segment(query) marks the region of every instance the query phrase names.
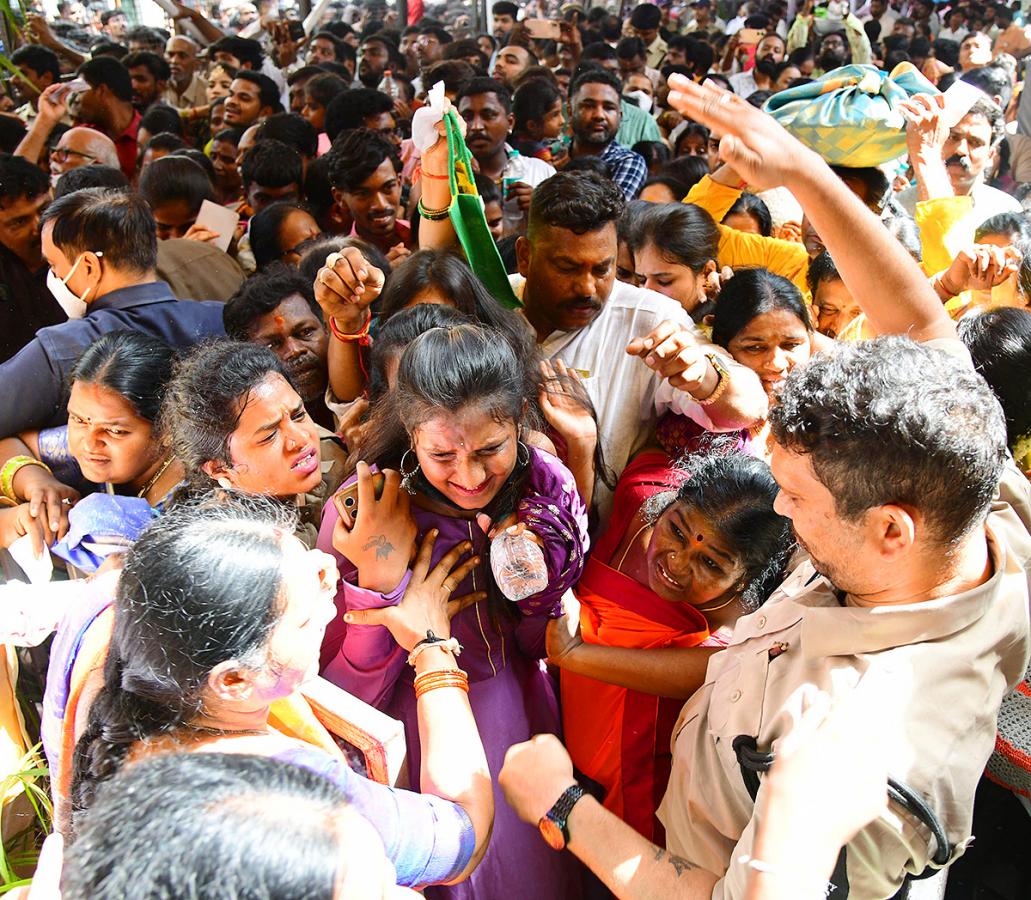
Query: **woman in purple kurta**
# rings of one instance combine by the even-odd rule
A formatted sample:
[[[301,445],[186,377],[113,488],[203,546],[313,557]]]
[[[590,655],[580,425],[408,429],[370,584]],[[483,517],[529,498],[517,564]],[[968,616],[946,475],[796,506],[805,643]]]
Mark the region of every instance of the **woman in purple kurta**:
[[[468,541],[481,562],[454,592],[455,597],[486,590],[491,595],[454,615],[451,632],[464,648],[459,661],[469,676],[471,705],[493,775],[498,774],[508,747],[540,732],[560,733],[555,687],[544,667],[546,623],[561,614],[561,597],[581,576],[587,542],[585,509],[570,471],[552,454],[520,443],[507,479],[482,508],[456,503],[446,490],[438,490],[418,443],[418,428],[413,428],[413,446],[422,465],[412,480],[411,511],[420,541],[431,528],[439,531],[434,550],[434,561],[458,544]],[[405,723],[411,774],[419,771],[420,752],[412,669],[406,663],[407,656],[383,626],[344,624],[344,612],[397,604],[411,574],[406,572],[395,589],[382,593],[357,587],[357,567],[333,546],[339,517],[335,504],[327,504],[317,547],[336,556],[342,576],[335,603],[341,616],[328,627],[322,654],[322,676]],[[543,900],[565,900],[579,895],[578,876],[566,855],[557,854],[545,845],[536,829],[519,821],[494,783],[496,809],[492,841],[483,860],[467,881],[455,886],[429,888],[426,896],[484,900],[517,895]],[[497,520],[496,501],[515,485],[514,515],[541,543],[548,570],[548,588],[515,603],[500,595],[489,566],[489,537],[477,518],[485,511]],[[489,378],[476,373],[477,344],[451,356],[466,362],[450,376],[488,391]],[[412,376],[410,353],[424,339],[447,328],[427,332],[404,353],[398,377],[402,389]],[[456,418],[465,407],[458,405],[452,411]]]

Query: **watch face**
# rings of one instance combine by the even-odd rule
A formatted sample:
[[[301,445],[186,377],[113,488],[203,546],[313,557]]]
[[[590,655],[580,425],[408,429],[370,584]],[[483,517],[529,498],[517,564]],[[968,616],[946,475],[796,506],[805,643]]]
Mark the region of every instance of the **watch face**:
[[[565,847],[565,839],[561,828],[548,816],[546,815],[540,819],[538,826],[541,834],[550,847],[556,850],[563,850]]]

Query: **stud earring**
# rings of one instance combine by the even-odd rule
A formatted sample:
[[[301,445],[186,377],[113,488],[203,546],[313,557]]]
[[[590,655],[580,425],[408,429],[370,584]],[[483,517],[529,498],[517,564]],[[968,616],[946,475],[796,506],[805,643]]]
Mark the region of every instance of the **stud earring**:
[[[217,479],[218,485],[224,489],[231,489],[232,485],[228,478],[222,477]]]

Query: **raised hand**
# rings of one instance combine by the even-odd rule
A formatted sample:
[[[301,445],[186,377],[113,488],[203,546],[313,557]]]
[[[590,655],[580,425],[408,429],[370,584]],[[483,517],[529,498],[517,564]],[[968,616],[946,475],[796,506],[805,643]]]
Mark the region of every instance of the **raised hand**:
[[[368,315],[368,308],[381,292],[385,281],[383,272],[368,262],[357,248],[349,247],[329,255],[324,266],[317,273],[314,288],[315,297],[327,319],[331,317],[335,319],[338,327],[346,333],[355,333],[361,329]]]
[[[736,169],[752,188],[760,190],[789,184],[793,176],[808,165],[818,164],[820,157],[791,135],[769,115],[753,107],[744,99],[710,84],[698,85],[682,75],[674,74],[668,80],[670,90],[668,104],[686,117],[703,124],[722,135],[719,152],[720,158]]]

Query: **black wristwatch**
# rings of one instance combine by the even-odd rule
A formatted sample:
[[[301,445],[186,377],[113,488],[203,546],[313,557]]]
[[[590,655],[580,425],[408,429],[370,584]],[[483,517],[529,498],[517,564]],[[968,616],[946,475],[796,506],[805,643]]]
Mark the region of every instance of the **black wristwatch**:
[[[569,833],[567,823],[568,818],[574,806],[586,793],[578,784],[573,784],[565,790],[548,812],[539,820],[538,827],[545,841],[555,850],[564,850],[569,840]]]

